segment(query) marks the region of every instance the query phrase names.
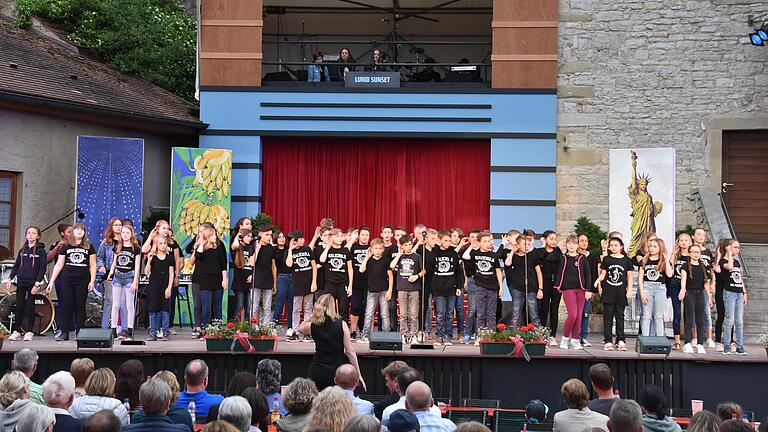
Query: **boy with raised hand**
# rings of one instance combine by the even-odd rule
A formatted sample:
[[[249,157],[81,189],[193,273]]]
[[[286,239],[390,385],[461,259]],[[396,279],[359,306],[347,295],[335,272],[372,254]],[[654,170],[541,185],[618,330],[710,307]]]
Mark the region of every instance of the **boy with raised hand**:
[[[497,252],[498,259],[503,263],[508,295],[505,294],[502,298],[502,306],[500,322],[504,323],[508,326],[512,325],[513,317],[514,303],[512,300],[512,285],[513,269],[512,260],[518,249],[517,244],[517,240],[520,235],[519,231],[515,230],[509,230],[503,239],[502,244]]]
[[[354,284],[352,289],[352,293],[350,309],[350,335],[353,340],[357,338],[359,330],[358,324],[360,316],[364,316],[367,294],[366,290],[367,286],[366,276],[360,269],[363,262],[366,258],[369,248],[370,232],[370,228],[366,226],[362,226],[357,230],[357,239],[351,244],[350,249],[354,274]]]
[[[385,258],[389,261],[391,261],[397,253],[399,248],[398,247],[397,239],[394,238],[394,228],[390,225],[382,225],[380,236],[383,242],[384,251],[383,253]],[[397,294],[396,289],[394,286],[392,294],[388,303],[390,322],[390,327],[391,331],[396,331],[398,327],[397,318]],[[379,320],[379,324],[378,327],[381,332],[382,329],[382,320]]]
[[[367,276],[366,281],[366,286],[367,292],[365,318],[363,328],[363,333],[358,342],[367,343],[370,336],[377,304],[379,307],[379,317],[382,324],[383,331],[389,331],[390,323],[388,302],[391,298],[392,294],[393,280],[393,272],[389,265],[390,261],[384,254],[384,248],[382,239],[375,239],[371,242],[371,246],[366,252],[366,256],[360,266],[360,272]]]
[[[347,321],[349,317],[349,298],[352,292],[354,273],[352,265],[352,259],[350,251],[346,247],[342,246],[345,238],[344,232],[337,228],[334,228],[329,231],[328,243],[326,243],[319,260],[324,265],[325,273],[325,281],[324,294],[330,294],[337,300],[339,307],[339,313],[344,321]]]
[[[325,273],[323,264],[319,261],[321,255],[325,248],[324,246],[329,243],[329,233],[332,228],[326,227],[317,227],[313,238],[308,247],[313,251],[313,257],[317,266],[317,277],[316,281],[318,289],[315,293],[316,298],[323,293],[325,285]]]
[[[390,324],[391,331],[399,331],[398,306],[398,299],[397,284],[395,283],[393,287],[393,294],[389,302]],[[405,227],[398,226],[393,229],[392,247],[385,248],[385,253],[391,262],[400,250],[400,245],[399,241],[406,233]],[[396,280],[397,277],[397,270],[393,270],[393,275]]]
[[[493,246],[491,234],[485,231],[478,234],[479,249],[467,249],[462,258],[471,261],[475,268],[475,282],[477,286],[474,297],[477,307],[478,318],[477,322],[478,329],[495,329],[497,299],[503,295],[503,280],[501,270]],[[474,344],[479,346],[479,340]]]
[[[510,285],[513,302],[513,311],[512,326],[517,327],[521,325],[521,321],[524,317],[523,312],[527,301],[528,320],[539,328],[540,324],[538,313],[538,301],[543,295],[543,280],[540,263],[538,262],[537,255],[533,250],[534,237],[524,234],[517,236],[517,250],[511,257],[512,271],[510,278]],[[528,283],[526,287],[526,276]]]
[[[433,248],[430,259],[427,263],[427,274],[431,276],[431,287],[437,310],[437,325],[435,345],[451,345],[452,327],[452,321],[456,297],[461,294],[461,288],[464,282],[464,278],[459,257],[455,249],[451,247],[451,236],[449,231],[442,231],[438,233],[439,245]]]
[[[474,298],[476,287],[474,276],[475,272],[474,264],[468,259],[463,259],[464,254],[468,250],[479,250],[479,243],[477,238],[480,231],[476,229],[469,230],[468,237],[463,237],[460,244],[457,248],[457,251],[462,258],[462,263],[464,269],[465,279],[465,287],[468,304],[468,309],[465,321],[465,330],[463,343],[466,344],[475,339],[477,331],[477,310]]]
[[[286,258],[286,266],[293,270],[292,276],[293,284],[293,299],[292,320],[293,326],[291,334],[287,339],[290,342],[299,340],[298,328],[302,321],[300,315],[303,308],[304,320],[309,319],[313,306],[312,296],[317,290],[317,280],[318,272],[316,262],[312,250],[307,246],[305,246],[304,232],[296,230],[289,233],[290,242],[289,245],[289,251]],[[310,335],[304,335],[304,341],[308,342],[312,340]]]
[[[253,256],[255,260],[253,267],[253,271],[251,295],[251,306],[250,317],[259,317],[261,324],[266,324],[272,320],[272,297],[276,290],[277,271],[276,266],[276,251],[272,243],[272,227],[268,226],[261,226],[257,228],[258,240],[254,247]],[[262,306],[259,305],[261,300]]]
[[[413,253],[413,240],[409,235],[404,235],[399,239],[400,249],[394,260],[390,263],[390,268],[397,269],[397,285],[400,319],[400,330],[403,335],[403,343],[409,343],[411,339],[418,331],[419,305],[419,298],[421,287],[419,279],[424,276],[426,272],[422,268],[422,258],[417,253]]]

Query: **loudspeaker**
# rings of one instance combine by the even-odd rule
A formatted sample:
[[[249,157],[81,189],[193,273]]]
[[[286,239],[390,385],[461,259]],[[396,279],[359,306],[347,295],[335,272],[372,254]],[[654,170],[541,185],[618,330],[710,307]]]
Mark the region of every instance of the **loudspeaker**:
[[[83,328],[78,332],[77,349],[88,348],[112,348],[113,342],[111,329],[91,328]]]
[[[372,351],[376,350],[391,351],[402,351],[403,346],[402,341],[402,336],[400,332],[372,332],[369,341],[369,349]]]
[[[671,344],[666,337],[654,336],[637,336],[636,351],[641,354],[669,354],[671,350]]]

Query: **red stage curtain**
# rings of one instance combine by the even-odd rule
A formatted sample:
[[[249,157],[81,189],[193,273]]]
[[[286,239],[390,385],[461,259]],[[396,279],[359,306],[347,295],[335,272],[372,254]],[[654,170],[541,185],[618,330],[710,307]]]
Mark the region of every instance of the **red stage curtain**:
[[[383,224],[402,225],[409,230],[418,222],[441,230],[456,226],[466,231],[473,228],[487,228],[489,224],[490,146],[489,140],[349,139],[333,139],[266,137],[262,139],[262,211],[272,216],[276,225],[286,231],[302,229],[309,240],[321,217],[332,217],[339,227],[370,225],[375,237]]]

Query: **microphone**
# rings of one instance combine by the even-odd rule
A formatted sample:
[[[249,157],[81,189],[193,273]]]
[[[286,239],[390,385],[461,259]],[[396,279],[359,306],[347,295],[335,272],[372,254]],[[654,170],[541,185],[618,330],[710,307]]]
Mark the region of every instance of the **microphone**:
[[[86,215],[79,206],[76,206],[77,217],[81,220],[86,218]]]

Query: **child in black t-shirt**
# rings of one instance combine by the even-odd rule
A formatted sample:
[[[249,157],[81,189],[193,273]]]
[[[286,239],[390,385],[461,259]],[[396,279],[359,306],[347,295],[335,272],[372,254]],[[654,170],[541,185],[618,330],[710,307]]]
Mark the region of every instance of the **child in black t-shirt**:
[[[361,266],[366,257],[370,247],[369,243],[371,234],[370,228],[366,226],[362,226],[357,231],[357,241],[350,245],[350,250],[352,257],[352,262],[354,274],[354,282],[352,292],[350,308],[350,335],[353,339],[357,338],[359,330],[358,321],[362,315],[365,319],[367,291],[367,277],[365,273],[361,272]]]
[[[339,312],[343,320],[347,322],[349,315],[349,298],[352,294],[353,281],[354,275],[351,253],[348,248],[341,246],[345,239],[345,233],[337,228],[330,229],[328,243],[324,244],[324,248],[319,260],[324,267],[325,271],[325,281],[324,294],[331,294],[337,301],[339,305]]]
[[[408,343],[413,336],[419,331],[418,323],[419,307],[419,299],[421,286],[419,282],[419,278],[423,277],[426,272],[422,267],[422,259],[420,255],[413,252],[413,239],[408,235],[404,235],[399,239],[400,246],[400,250],[390,264],[390,268],[397,270],[397,276],[396,281],[397,285],[400,322],[400,329],[403,334],[404,343]]]
[[[695,323],[698,334],[704,336],[704,310],[705,306],[708,302],[705,286],[708,282],[709,275],[706,266],[700,258],[702,254],[700,246],[696,245],[692,245],[689,249],[689,258],[688,266],[681,269],[681,290],[678,299],[684,302],[685,323],[684,344],[683,352],[689,354],[693,354],[695,344],[697,354],[707,354],[702,341],[693,341],[693,329]]]
[[[462,258],[471,261],[475,269],[474,277],[476,288],[474,295],[478,318],[477,325],[479,329],[495,329],[497,299],[503,295],[502,274],[493,246],[491,234],[487,232],[481,232],[478,237],[480,247],[476,250],[467,249]]]
[[[272,297],[276,292],[277,269],[276,264],[276,252],[272,242],[272,228],[268,226],[262,226],[258,228],[258,242],[256,242],[253,253],[254,258],[252,284],[251,292],[250,317],[258,317],[261,324],[266,324],[272,321]]]
[[[604,311],[603,321],[604,329],[604,350],[613,351],[615,347],[620,351],[627,351],[624,330],[624,313],[628,298],[632,298],[633,266],[631,261],[623,252],[624,242],[618,237],[610,238],[609,245],[610,254],[603,259],[599,276],[594,283],[600,292]],[[614,318],[616,322],[616,346],[614,346],[612,329]]]
[[[427,261],[427,274],[431,276],[431,286],[436,305],[437,315],[436,345],[451,345],[452,327],[452,321],[456,299],[462,292],[464,277],[461,268],[461,261],[454,247],[451,247],[451,235],[449,231],[440,231],[438,235],[439,244],[434,247],[429,261]]]
[[[303,320],[309,319],[313,305],[312,298],[317,289],[317,281],[318,271],[313,252],[309,247],[304,245],[304,232],[296,230],[289,233],[290,242],[285,264],[293,270],[293,296],[292,321],[293,327],[286,333],[288,342],[299,340],[298,328],[302,321],[300,312],[304,312]],[[304,341],[308,342],[312,340],[310,335],[304,335]]]
[[[249,303],[253,278],[253,266],[255,258],[254,254],[253,235],[252,230],[245,228],[241,228],[235,237],[232,244],[237,244],[237,248],[231,248],[230,252],[233,264],[233,274],[232,289],[235,294],[236,305],[235,312],[236,318],[240,319],[242,313],[243,319],[247,320],[251,309]]]
[[[527,316],[530,323],[537,327],[541,325],[538,313],[538,300],[543,297],[543,277],[537,253],[533,249],[533,236],[522,234],[517,237],[517,249],[510,259],[512,270],[508,276],[510,280],[508,284],[513,301],[513,312],[512,323],[515,328],[520,326],[525,315],[525,309],[527,309]]]
[[[134,326],[135,312],[135,298],[140,276],[141,250],[136,239],[133,227],[125,225],[121,230],[121,241],[114,246],[114,255],[107,279],[112,281],[112,297],[111,320],[113,333],[116,337],[117,322],[121,306],[125,307],[127,311],[127,328],[119,337],[131,340]]]
[[[315,300],[324,292],[325,282],[325,273],[323,264],[320,261],[320,257],[325,248],[325,245],[329,243],[329,234],[332,227],[326,227],[320,226],[317,227],[314,235],[308,246],[312,250],[314,259],[317,266],[317,277],[316,281],[318,289],[314,294]]]
[[[159,329],[162,341],[166,341],[169,333],[169,315],[167,302],[170,298],[174,280],[175,268],[174,256],[169,251],[167,238],[162,236],[155,236],[144,271],[149,277],[149,284],[146,296],[145,305],[149,314],[150,332],[149,341],[156,341]]]
[[[379,306],[379,318],[382,322],[382,331],[389,331],[390,323],[388,302],[391,298],[393,289],[393,272],[389,265],[390,261],[384,254],[384,247],[382,239],[374,239],[371,243],[371,247],[366,252],[366,256],[360,266],[360,272],[366,276],[366,287],[367,293],[365,318],[363,327],[362,338],[357,342],[367,343],[370,336],[377,305]]]

